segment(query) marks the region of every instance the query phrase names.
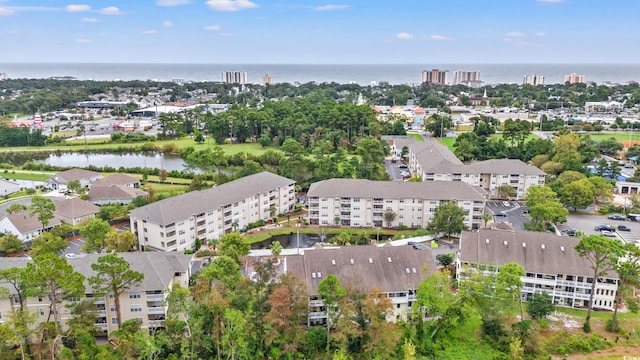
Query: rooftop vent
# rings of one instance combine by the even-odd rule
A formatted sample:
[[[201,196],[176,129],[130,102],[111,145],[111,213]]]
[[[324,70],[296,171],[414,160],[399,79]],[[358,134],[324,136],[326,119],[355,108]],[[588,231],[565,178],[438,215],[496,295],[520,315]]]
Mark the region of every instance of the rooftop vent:
[[[373,262],[372,258],[368,258],[369,263],[373,263]]]
[[[351,258],[350,260],[350,264],[353,265],[354,265],[354,259]]]
[[[522,245],[523,248],[526,248],[526,243],[523,242]]]
[[[412,272],[415,273],[417,273],[416,268],[412,268]]]
[[[560,247],[560,248],[563,253],[565,251],[565,247],[563,246]]]
[[[485,239],[485,243],[488,244],[490,243],[490,239],[486,238],[488,239]]]
[[[336,263],[335,259],[333,259],[332,258],[331,263],[334,267],[336,264]]]
[[[544,250],[545,250],[545,245],[543,244],[541,244],[541,249]]]
[[[312,278],[315,279],[316,278],[316,274],[314,271],[312,274]]]
[[[318,278],[322,277],[321,276],[321,272],[318,272],[317,275]]]
[[[389,263],[392,263],[392,261],[391,257],[388,257],[387,259]]]
[[[504,246],[508,246],[508,241],[506,240],[504,240],[503,243]]]
[[[405,270],[407,274],[410,274],[410,270],[411,269],[407,268]]]

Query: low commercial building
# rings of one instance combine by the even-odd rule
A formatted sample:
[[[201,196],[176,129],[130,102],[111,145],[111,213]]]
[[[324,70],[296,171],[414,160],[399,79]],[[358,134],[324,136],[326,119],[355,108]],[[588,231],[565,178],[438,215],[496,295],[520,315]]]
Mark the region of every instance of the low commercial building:
[[[313,225],[330,226],[337,225],[351,227],[377,227],[388,226],[426,227],[433,219],[436,208],[443,202],[453,201],[466,212],[464,221],[469,228],[476,228],[480,226],[486,200],[482,189],[462,182],[402,182],[374,181],[362,179],[330,179],[311,184],[307,194],[309,202],[309,223]],[[391,212],[396,216],[385,218],[385,212]]]
[[[134,252],[117,254],[130,264],[132,270],[138,271],[144,275],[143,281],[138,285],[133,286],[120,295],[120,310],[122,322],[135,319],[140,320],[143,328],[150,328],[161,327],[167,315],[167,309],[165,304],[166,292],[176,284],[187,288],[191,274],[191,256],[178,253],[160,253]],[[113,293],[103,297],[95,296],[88,282],[85,282],[86,292],[84,299],[91,301],[97,306],[97,321],[94,325],[102,332],[109,334],[118,329],[118,322]],[[50,303],[45,293],[39,296],[30,296],[25,299],[25,307],[30,313],[35,315],[34,327],[48,320]],[[18,310],[20,305],[17,294],[14,288],[5,283],[0,285],[8,291],[9,296],[0,297],[0,324],[10,319],[12,313]],[[85,254],[75,258],[66,260],[72,267],[87,278],[96,275],[91,266],[102,255],[96,254]],[[0,270],[15,267],[23,268],[30,260],[23,258],[11,258],[0,261]],[[67,323],[71,316],[66,302],[60,306],[62,327],[66,328]]]
[[[82,187],[89,188],[91,183],[103,177],[101,173],[77,168],[72,168],[74,169],[67,170],[54,175],[45,181],[44,187],[49,189],[58,190],[66,190],[68,187],[68,183],[74,181],[78,181]]]
[[[131,231],[137,234],[140,250],[149,249],[164,251],[181,251],[194,248],[196,239],[205,242],[209,239],[217,239],[227,233],[245,228],[248,224],[263,220],[270,220],[274,215],[290,212],[295,204],[295,181],[269,172],[261,172],[201,191],[193,191],[182,195],[169,198],[135,209],[130,212]]]
[[[554,305],[579,308],[588,307],[592,283],[596,280],[593,309],[612,310],[618,285],[618,276],[613,271],[594,279],[591,264],[579,255],[575,248],[580,239],[575,237],[557,236],[553,233],[518,231],[482,230],[475,232],[463,232],[460,241],[459,250],[456,257],[456,265],[459,281],[463,281],[467,272],[495,273],[499,271],[500,267],[510,262],[516,263],[522,266],[526,273],[521,279],[524,285],[522,289],[523,301],[534,293],[545,292],[549,294]]]

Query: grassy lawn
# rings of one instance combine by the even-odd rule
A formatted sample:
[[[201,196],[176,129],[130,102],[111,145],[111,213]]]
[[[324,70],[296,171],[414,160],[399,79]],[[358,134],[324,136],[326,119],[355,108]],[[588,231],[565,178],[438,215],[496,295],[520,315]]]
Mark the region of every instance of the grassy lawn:
[[[2,172],[0,172],[0,176],[6,179],[14,179],[36,181],[45,181],[55,173],[53,172],[43,172],[39,171],[35,172],[18,170],[5,170]]]
[[[423,138],[420,134],[412,133],[407,133],[407,136],[411,136],[415,138],[417,142],[418,141],[422,141],[424,140]]]
[[[162,184],[154,183],[145,185],[145,189],[149,187],[153,188],[153,189],[157,194],[161,194],[171,196],[179,195],[183,193],[188,189],[188,185],[166,184]]]
[[[631,134],[629,132],[625,132],[621,131],[622,132],[606,133],[588,133],[591,139],[597,142],[614,137],[617,141],[621,142],[636,141],[640,141],[640,133],[636,132]]]
[[[442,144],[443,144],[449,148],[449,150],[453,152],[455,149],[454,144],[456,140],[456,138],[436,138],[436,141],[438,141]]]
[[[312,227],[308,226],[298,227],[293,226],[296,223],[292,217],[291,222],[291,226],[287,226],[287,224],[283,223],[281,228],[262,230],[258,232],[246,233],[244,234],[250,243],[260,242],[268,239],[273,236],[284,235],[288,235],[299,231],[302,234],[321,234],[319,233],[336,235],[345,232],[352,234],[366,233],[370,235],[378,235],[376,234],[392,236],[402,231],[401,230],[381,229],[379,231],[373,228],[362,229],[358,229],[334,227]]]

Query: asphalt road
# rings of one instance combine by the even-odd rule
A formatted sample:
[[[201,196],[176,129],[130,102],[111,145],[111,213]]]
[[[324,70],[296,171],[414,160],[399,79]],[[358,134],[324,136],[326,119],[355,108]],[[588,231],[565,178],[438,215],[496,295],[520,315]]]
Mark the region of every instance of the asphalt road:
[[[398,167],[403,163],[399,162],[393,163],[393,162],[389,160],[385,160],[385,164],[384,165],[389,176],[393,181],[402,181],[403,179],[401,173],[403,171],[410,171],[407,169],[403,169]]]
[[[487,201],[486,206],[494,216],[493,220],[495,223],[506,222],[510,223],[515,230],[524,230],[524,223],[529,221],[529,217],[523,212],[527,209],[523,202],[509,201]],[[507,216],[500,216],[504,213]]]

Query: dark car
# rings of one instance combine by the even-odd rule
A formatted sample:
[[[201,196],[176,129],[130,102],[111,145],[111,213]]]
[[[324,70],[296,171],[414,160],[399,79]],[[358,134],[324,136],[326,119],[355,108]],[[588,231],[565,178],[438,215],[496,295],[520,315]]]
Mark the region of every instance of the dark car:
[[[630,231],[632,230],[628,227],[624,225],[619,225],[618,228],[619,231]]]
[[[613,220],[625,221],[626,220],[624,216],[619,214],[612,214],[608,216],[608,219]]]
[[[561,232],[569,236],[575,236],[576,234],[576,230],[574,229],[566,229]]]
[[[600,226],[596,226],[595,229],[597,231],[608,231],[612,232],[615,231],[615,228],[611,226],[607,225],[598,225]]]

